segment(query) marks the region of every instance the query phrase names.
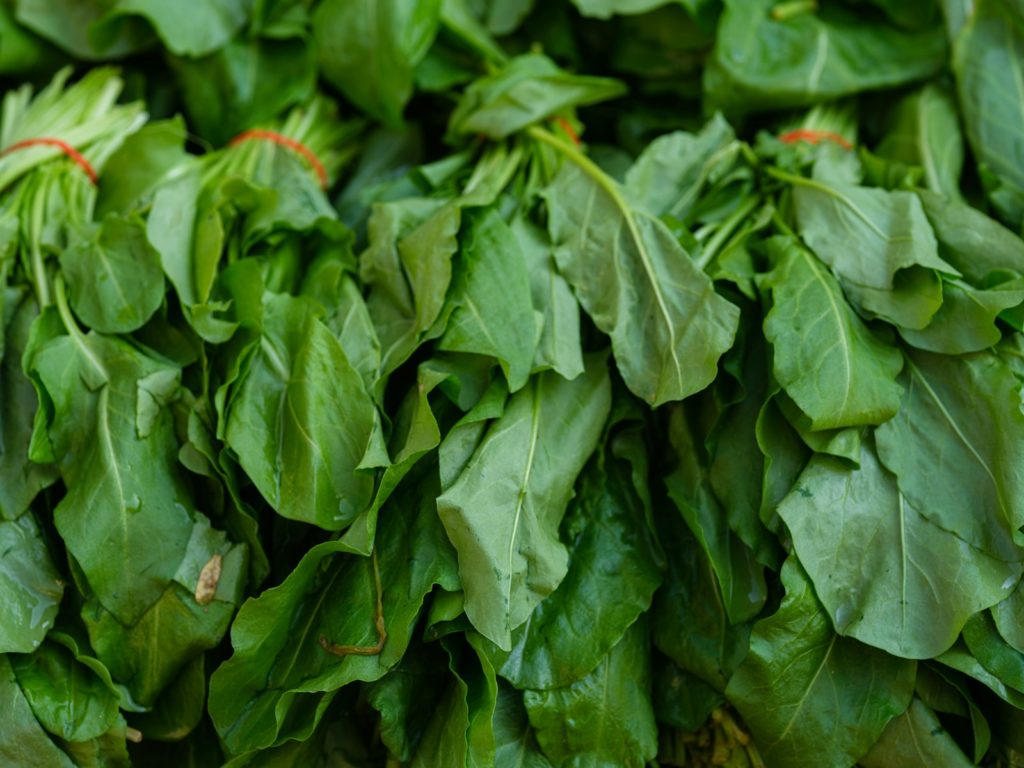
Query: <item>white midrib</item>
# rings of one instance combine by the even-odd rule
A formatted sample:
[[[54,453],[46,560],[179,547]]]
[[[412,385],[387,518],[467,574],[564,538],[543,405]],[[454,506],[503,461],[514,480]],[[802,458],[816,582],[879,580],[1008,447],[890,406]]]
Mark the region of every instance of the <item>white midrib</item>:
[[[962,431],[937,394],[927,381],[918,367],[908,358],[907,361],[914,375],[921,383],[944,417],[963,444],[974,457],[991,480],[1002,512],[1007,512],[1006,505],[1003,500],[999,484],[990,468],[968,438]],[[1008,515],[1006,519],[1013,519]]]
[[[839,414],[845,414],[850,394],[852,383],[853,368],[850,347],[850,340],[843,319],[841,311],[829,286],[814,259],[809,252],[801,248],[800,253],[806,260],[817,281],[820,283],[828,298],[837,322],[841,338],[846,374],[844,378],[844,390],[842,404],[839,410]]]
[[[828,648],[813,677],[805,689],[803,694],[795,705],[794,711],[786,726],[774,743],[778,743],[783,742],[797,720],[804,707],[805,703],[827,663],[836,642],[838,635],[833,634],[829,644]]]
[[[533,401],[531,413],[531,429],[530,444],[521,488],[517,500],[507,556],[508,562],[508,577],[506,593],[505,624],[511,631],[511,601],[514,565],[513,559],[519,527],[532,473],[539,434],[540,398],[536,383],[533,383]]]
[[[125,489],[113,443],[109,421],[109,406],[110,384],[105,384],[100,391],[98,406],[98,428],[104,456],[107,460],[109,473],[116,488],[116,492],[124,553],[129,553],[128,528],[128,511],[125,501]]]

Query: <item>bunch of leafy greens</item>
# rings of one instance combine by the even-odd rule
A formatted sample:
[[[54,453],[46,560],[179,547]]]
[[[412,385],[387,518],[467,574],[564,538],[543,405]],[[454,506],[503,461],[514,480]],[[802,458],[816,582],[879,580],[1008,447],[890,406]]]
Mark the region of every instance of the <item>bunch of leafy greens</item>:
[[[157,0],[14,0],[0,7],[0,73],[49,85],[10,90],[0,114],[0,667],[0,763],[13,766],[703,766],[1014,766],[1024,759],[1024,149],[1024,6],[1015,0],[555,0],[196,0],[187,11]]]

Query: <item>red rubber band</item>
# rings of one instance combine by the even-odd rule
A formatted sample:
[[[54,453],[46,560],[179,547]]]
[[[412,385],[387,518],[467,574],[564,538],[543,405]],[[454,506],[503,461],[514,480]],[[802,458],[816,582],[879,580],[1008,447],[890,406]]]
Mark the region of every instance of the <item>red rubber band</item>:
[[[553,118],[555,122],[568,136],[577,147],[579,147],[581,143],[578,135],[569,121],[563,117],[558,116]]]
[[[847,140],[837,133],[829,131],[814,130],[808,129],[798,129],[780,135],[779,138],[783,143],[794,143],[800,141],[806,141],[817,146],[822,140],[832,141],[847,150],[851,150],[853,147]]]
[[[251,129],[242,132],[236,136],[229,142],[229,146],[233,146],[249,140],[257,139],[268,140],[292,150],[300,154],[309,162],[319,179],[322,188],[326,190],[329,186],[328,174],[324,166],[314,152],[302,143],[274,131],[259,129]]]
[[[19,141],[5,148],[0,155],[5,155],[18,150],[34,146],[53,146],[58,148],[80,167],[87,175],[93,185],[98,185],[98,177],[96,171],[81,153],[62,140],[56,138],[40,137]]]

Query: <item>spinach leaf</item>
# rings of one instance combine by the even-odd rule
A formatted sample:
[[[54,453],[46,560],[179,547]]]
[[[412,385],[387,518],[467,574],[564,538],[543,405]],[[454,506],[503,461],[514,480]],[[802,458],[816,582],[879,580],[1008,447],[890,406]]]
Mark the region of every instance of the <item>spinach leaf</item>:
[[[979,162],[979,170],[990,199],[1001,219],[1018,232],[1024,221],[1024,175],[1021,170],[1021,138],[1024,126],[1019,119],[1021,106],[1024,102],[1024,67],[1019,52],[1024,41],[1024,10],[1017,4],[979,0],[968,22],[956,42],[953,61],[967,135]]]
[[[718,358],[731,346],[738,322],[738,309],[716,293],[709,278],[700,271],[662,222],[632,207],[617,184],[578,151],[540,131],[532,135],[554,145],[567,159],[544,195],[548,208],[550,231],[558,267],[573,288],[580,303],[600,330],[610,335],[616,363],[630,390],[653,406],[683,398],[707,386],[714,379]]]
[[[854,638],[901,658],[930,659],[948,649],[955,641],[969,616],[1002,600],[1020,579],[1020,563],[1008,563],[972,546],[928,517],[929,507],[918,507],[904,493],[904,475],[894,476],[883,467],[867,441],[862,446],[859,469],[851,469],[835,458],[815,456],[800,476],[794,489],[779,506],[779,513],[792,535],[794,548],[838,634]],[[955,560],[957,572],[948,567]]]
[[[503,138],[571,107],[586,105],[618,97],[624,94],[626,88],[618,81],[607,78],[574,75],[564,72],[545,56],[538,54],[525,54],[511,60],[499,73],[474,81],[466,90],[451,116],[449,123],[449,135],[456,136],[462,134],[482,134],[493,139]]]
[[[647,608],[661,580],[659,565],[661,555],[646,524],[643,503],[633,483],[632,468],[623,458],[629,457],[646,466],[639,435],[634,431],[620,432],[605,452],[594,455],[578,481],[579,497],[569,515],[583,519],[573,522],[573,528],[581,528],[570,549],[568,572],[555,591],[540,603],[520,629],[513,633],[512,651],[493,654],[499,673],[518,688],[546,690],[571,684],[589,674]]]
[[[751,636],[751,652],[733,675],[726,692],[751,729],[763,756],[775,766],[798,766],[811,751],[822,765],[843,766],[861,758],[881,735],[889,721],[905,710],[912,697],[915,665],[835,634],[814,593],[811,583],[797,561],[791,558],[783,565],[782,580],[787,592],[777,613],[757,623]]]
[[[349,361],[339,341],[317,317],[316,306],[308,299],[269,295],[264,298],[262,333],[241,377],[235,382],[225,417],[225,441],[262,494],[280,515],[335,530],[345,527],[371,502],[374,477],[358,470],[371,445],[377,428],[377,413],[359,375]]]
[[[775,0],[756,0],[749,2],[726,0],[715,41],[715,48],[704,76],[704,97],[708,106],[731,114],[799,106],[849,94],[910,83],[937,73],[945,65],[947,50],[944,32],[938,24],[912,31],[881,23],[869,15],[835,3],[823,7],[817,12],[787,15],[774,13]]]
[[[547,757],[556,764],[562,764],[567,760],[587,760],[599,764],[616,764],[638,768],[653,758],[657,750],[657,732],[649,697],[650,681],[650,663],[646,621],[641,619],[633,625],[590,674],[569,686],[545,691],[528,690],[524,694],[524,703],[539,744]]]
[[[770,241],[769,246],[777,264],[764,281],[772,293],[772,308],[765,318],[764,332],[773,349],[773,370],[775,378],[810,420],[814,430],[880,423],[892,417],[899,408],[900,392],[896,378],[902,366],[901,353],[876,335],[847,303],[835,278],[811,252],[792,241]]]
[[[511,632],[528,620],[536,606],[559,586],[568,568],[566,549],[558,537],[558,528],[572,493],[573,482],[596,446],[610,407],[610,387],[605,356],[591,355],[584,374],[570,382],[551,372],[541,374],[510,399],[501,417],[494,420],[457,479],[437,499],[437,511],[459,556],[459,570],[466,599],[466,614],[477,630],[505,651],[511,649]]]
[[[11,521],[0,521],[0,579],[4,595],[0,628],[0,650],[5,653],[28,653],[37,648],[54,622],[64,589],[62,581],[33,514],[29,513]]]
[[[931,521],[990,556],[1013,564],[1022,561],[1017,532],[1024,520],[1024,511],[1019,508],[1016,484],[1021,480],[1016,457],[1020,444],[1018,435],[1024,426],[1024,413],[1015,405],[1019,397],[1019,384],[1008,368],[997,356],[986,352],[951,358],[923,352],[908,353],[903,378],[905,393],[897,416],[876,430],[879,455],[884,465],[897,475],[907,500]]]
[[[914,698],[905,712],[891,721],[876,743],[859,763],[867,768],[882,768],[889,765],[924,766],[947,766],[951,768],[965,768],[973,763],[963,753],[949,733],[943,728],[935,713],[922,703],[920,699]]]
[[[455,557],[438,521],[434,500],[437,494],[436,466],[423,465],[407,478],[388,504],[376,537],[380,545],[375,558],[345,554],[345,545],[331,541],[314,546],[282,583],[245,604],[233,622],[231,636],[234,655],[214,672],[210,685],[210,713],[227,748],[234,753],[263,748],[296,736],[296,730],[306,734],[319,721],[337,689],[353,680],[376,680],[403,658],[425,597],[436,583],[449,591],[459,589]],[[382,616],[387,637],[377,655],[336,655],[328,650],[331,643],[373,647],[380,639],[376,628],[376,617]],[[381,595],[381,612],[375,609],[376,594]]]
[[[401,124],[403,108],[412,94],[414,68],[427,52],[437,32],[440,20],[441,0],[414,2],[410,0],[390,0],[380,3],[375,0],[323,0],[314,12],[313,22],[319,53],[319,63],[325,78],[368,113],[388,124]]]

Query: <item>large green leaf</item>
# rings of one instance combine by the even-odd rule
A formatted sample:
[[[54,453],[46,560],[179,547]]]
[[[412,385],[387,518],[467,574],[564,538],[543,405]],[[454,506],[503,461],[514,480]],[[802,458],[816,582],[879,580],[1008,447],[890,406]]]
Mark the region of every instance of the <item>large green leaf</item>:
[[[28,766],[44,764],[56,768],[73,768],[76,764],[51,741],[36,718],[28,701],[14,673],[7,655],[0,655],[0,700],[3,704],[4,717],[0,721],[0,757],[7,766]]]
[[[499,673],[519,688],[548,689],[568,685],[590,673],[649,605],[661,578],[661,555],[646,523],[643,502],[633,484],[631,465],[615,455],[631,455],[646,468],[646,460],[638,432],[621,433],[608,450],[594,457],[579,479],[572,527],[579,528],[570,551],[568,572],[555,591],[538,605],[524,624],[513,634],[512,649],[507,653],[493,653]]]
[[[943,304],[923,330],[900,329],[900,333],[907,342],[918,348],[953,355],[975,352],[991,348],[999,342],[1003,334],[997,322],[1001,314],[1024,303],[1024,279],[1019,278],[981,290],[959,280],[947,280],[943,282]]]
[[[992,608],[993,619],[1000,634],[1010,646],[1024,654],[1024,583],[1019,583],[1017,587],[1008,597]]]
[[[766,763],[779,768],[805,766],[811,754],[817,766],[843,768],[856,762],[879,738],[890,720],[905,710],[912,697],[915,664],[834,634],[828,616],[816,599],[810,582],[797,561],[791,558],[783,565],[782,580],[786,593],[778,612],[754,625],[750,653],[730,681],[725,694],[744,718]]]
[[[955,103],[949,91],[937,83],[930,83],[902,98],[893,111],[891,126],[876,149],[879,155],[897,161],[923,167],[925,187],[935,193],[939,193],[952,200],[960,199],[959,185],[964,159],[964,147]]]
[[[994,558],[1019,563],[1024,557],[1024,552],[1015,542],[1024,518],[1024,413],[1019,406],[1021,385],[1005,362],[991,352],[953,358],[922,352],[908,353],[903,378],[905,393],[897,416],[877,429],[878,452],[883,463],[899,477],[901,489],[909,504],[932,522]]]
[[[631,200],[640,208],[658,216],[668,214],[682,221],[686,221],[713,173],[718,172],[723,158],[738,147],[732,127],[720,114],[716,114],[697,134],[678,131],[660,136],[646,146],[625,176],[625,189]]]
[[[786,15],[773,13],[776,0],[727,0],[717,31],[714,51],[704,76],[705,106],[723,109],[727,114],[793,107],[868,90],[891,87],[926,78],[946,66],[947,49],[944,31],[939,23],[918,31],[908,31],[881,22],[877,16],[833,3],[816,11]]]
[[[288,36],[282,39],[254,36],[239,36],[210,54],[199,58],[185,56],[171,58],[170,64],[177,77],[191,129],[217,146],[223,145],[239,133],[259,123],[272,119],[288,107],[310,98],[316,86],[316,49],[308,39]]]
[[[479,636],[469,636],[470,647],[463,647],[455,638],[442,640],[442,644],[449,655],[449,668],[453,676],[435,707],[419,748],[410,764],[410,768],[447,768],[451,766],[465,766],[469,768],[488,768],[495,765],[496,749],[494,734],[494,720],[498,689],[494,671],[486,659],[473,651]]]
[[[706,554],[715,573],[726,614],[731,623],[740,624],[757,614],[763,606],[767,594],[763,572],[752,551],[728,528],[728,517],[721,509],[711,489],[707,469],[699,459],[700,451],[695,434],[688,422],[683,407],[674,407],[669,415],[668,436],[676,457],[672,472],[664,479],[670,497]]]
[[[392,372],[411,355],[441,314],[452,277],[452,259],[458,248],[457,236],[461,221],[460,207],[455,204],[431,199],[411,198],[392,203],[381,203],[375,207],[368,223],[369,246],[360,259],[361,278],[371,288],[366,302],[382,347],[381,376]]]
[[[22,372],[21,359],[28,342],[30,327],[38,312],[36,303],[27,292],[0,288],[7,293],[0,301],[0,335],[0,455],[0,520],[13,520],[23,513],[38,493],[56,479],[56,470],[51,466],[29,461],[28,455],[37,403],[37,398],[31,382]]]
[[[380,679],[369,683],[366,688],[368,701],[380,714],[380,739],[396,759],[407,762],[411,759],[433,716],[433,709],[423,706],[424,701],[433,701],[447,683],[447,659],[438,644],[420,645],[413,644],[398,665]]]
[[[837,632],[904,658],[928,659],[942,653],[953,644],[969,616],[1002,600],[1021,577],[1020,563],[1007,563],[971,546],[927,517],[923,507],[916,504],[903,492],[905,476],[894,477],[880,463],[868,440],[862,444],[859,469],[852,469],[842,460],[820,455],[813,458],[778,510],[792,535],[793,546]],[[928,482],[935,477],[931,469]]]
[[[262,331],[258,347],[227,403],[225,441],[266,500],[284,517],[312,523],[329,530],[337,530],[351,523],[372,500],[373,476],[358,469],[371,444],[378,423],[375,407],[358,372],[352,367],[340,343],[317,316],[317,307],[309,300],[268,294],[265,299]]]
[[[627,768],[641,768],[657,753],[657,729],[650,697],[650,654],[647,621],[642,618],[633,625],[590,674],[569,686],[545,691],[528,690],[524,694],[524,703],[539,743],[546,756],[556,765],[623,766]]]
[[[980,286],[986,284],[991,273],[1009,271],[1024,275],[1024,240],[988,216],[964,202],[952,201],[938,194],[923,190],[916,190],[925,212],[938,240],[941,257],[950,264],[972,283]]]
[[[183,739],[196,728],[206,712],[206,655],[200,654],[187,663],[174,680],[162,692],[151,711],[133,715],[132,726],[144,734],[144,738],[171,741]]]
[[[846,293],[858,307],[870,315],[877,315],[908,328],[924,328],[941,304],[941,284],[935,270],[955,275],[956,271],[939,257],[936,240],[918,198],[911,192],[862,187],[840,182],[786,177],[794,183],[793,191],[800,235],[815,254],[835,271]]]
[[[734,625],[730,622],[720,584],[709,558],[675,510],[668,510],[659,526],[660,541],[665,550],[668,567],[664,583],[656,594],[651,614],[653,640],[656,646],[680,668],[715,690],[722,691],[732,674],[747,653],[750,630],[750,623]]]
[[[511,649],[511,632],[527,620],[537,605],[559,586],[567,570],[567,551],[558,538],[558,528],[572,493],[573,482],[597,444],[611,405],[607,364],[603,356],[589,356],[586,373],[570,382],[551,372],[535,376],[525,388],[511,398],[502,416],[494,421],[457,480],[437,500],[437,508],[449,536],[459,554],[459,568],[466,597],[466,614],[480,633],[505,650]]]
[[[196,656],[220,643],[242,598],[247,574],[247,550],[245,545],[229,543],[224,533],[211,528],[208,522],[200,518],[193,529],[185,555],[172,581],[157,601],[134,623],[125,623],[94,599],[87,602],[82,612],[92,646],[115,680],[124,684],[136,702],[149,707],[162,692]]]
[[[377,534],[377,557],[382,589],[382,614],[387,637],[379,655],[334,655],[323,644],[352,644],[370,648],[377,643],[373,558],[347,554],[344,544],[331,540],[313,547],[280,585],[267,590],[243,606],[230,629],[234,655],[218,668],[211,679],[209,711],[226,746],[233,753],[263,748],[289,737],[305,738],[321,717],[335,690],[352,680],[375,680],[399,662],[406,650],[425,596],[436,583],[452,592],[459,588],[455,557],[437,518],[434,500],[437,494],[436,465],[430,464],[409,475],[386,506]]]
[[[549,226],[559,269],[571,284],[579,300],[598,328],[609,335],[618,368],[630,390],[653,406],[683,398],[707,386],[715,377],[718,358],[732,345],[738,321],[738,309],[716,293],[711,281],[695,264],[662,222],[630,206],[619,185],[569,146],[561,146],[569,158],[544,194],[548,206]]]
[[[848,305],[836,280],[812,253],[792,241],[773,241],[771,251],[777,263],[765,282],[771,287],[772,307],[765,319],[763,332],[773,347],[773,367],[775,378],[810,420],[815,430],[882,422],[894,416],[899,406],[900,390],[895,380],[902,366],[902,359],[898,350],[878,338]]]
[[[523,703],[523,694],[500,680],[493,720],[495,744],[495,768],[551,768],[551,764],[540,750]]]
[[[140,16],[150,23],[168,50],[175,54],[196,57],[210,53],[224,45],[243,25],[246,19],[246,3],[242,0],[198,0],[185,8],[157,0],[116,0],[107,14],[89,30],[91,41],[101,49],[105,48],[106,39],[116,39],[119,26],[124,25],[125,17]]]
[[[499,359],[512,393],[522,388],[532,368],[537,340],[538,323],[533,310],[530,280],[527,263],[514,233],[495,209],[489,208],[478,216],[469,217],[464,224],[460,250],[462,278],[453,288],[453,309],[445,332],[438,344],[439,349],[488,355]]]
[[[171,364],[151,358],[121,340],[93,333],[83,337],[75,328],[74,335],[57,335],[27,351],[26,364],[47,403],[46,431],[68,491],[53,513],[56,527],[99,600],[124,623],[133,624],[160,598],[184,558],[194,524],[192,516],[196,505],[182,468],[176,461],[177,442],[168,402],[176,397],[178,369]],[[39,320],[52,320],[53,313]]]
[[[570,107],[586,105],[620,96],[625,93],[625,86],[619,81],[607,78],[570,74],[561,69],[547,57],[536,52],[515,57],[497,73],[476,80],[468,87],[449,118],[450,135],[479,134],[495,139],[503,138]]]
[[[186,129],[183,119],[180,115],[170,119],[150,122],[126,139],[106,162],[103,171],[104,181],[97,193],[96,211],[97,217],[134,209],[144,201],[151,201],[153,195],[172,170],[186,162],[189,157],[184,148]]]
[[[567,379],[573,379],[584,371],[580,333],[580,312],[579,305],[567,281],[557,270],[549,237],[546,231],[528,218],[520,216],[512,220],[511,227],[522,250],[527,266],[534,309],[542,315],[540,335],[537,343],[534,368],[543,370],[550,368]]]
[[[388,124],[401,124],[403,110],[412,93],[414,68],[423,57],[432,43],[440,22],[441,0],[383,0],[327,0],[318,5],[313,20],[321,69],[325,78],[367,113]]]
[[[935,713],[915,697],[906,712],[891,721],[879,739],[867,754],[858,763],[866,768],[890,768],[895,765],[904,768],[969,768],[973,763],[962,752],[955,741],[942,725]]]
[[[71,305],[80,319],[90,328],[103,333],[126,333],[140,328],[162,304],[165,292],[159,254],[147,240],[145,225],[141,218],[108,214],[99,225],[83,228],[60,255],[61,268],[67,280]]]
[[[1024,222],[1024,57],[1024,10],[1019,3],[1009,3],[1002,0],[978,0],[970,19],[955,45],[953,67],[956,76],[965,128],[980,167],[981,175],[990,198],[1000,217],[1013,229],[1019,231]]]
[[[32,654],[10,656],[11,666],[19,684],[37,719],[48,731],[65,740],[79,742],[100,737],[114,726],[118,715],[118,697],[93,671],[78,662],[66,648],[47,641]]]
[[[33,514],[28,513],[13,521],[0,520],[0,652],[29,653],[38,646],[55,620],[64,589],[62,581]]]
[[[963,640],[968,649],[982,666],[1008,686],[1024,694],[1024,654],[1013,647],[1001,636],[993,618],[987,611],[972,616],[965,626],[963,632]]]

